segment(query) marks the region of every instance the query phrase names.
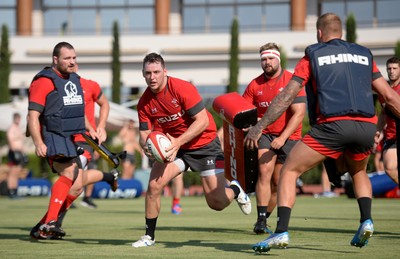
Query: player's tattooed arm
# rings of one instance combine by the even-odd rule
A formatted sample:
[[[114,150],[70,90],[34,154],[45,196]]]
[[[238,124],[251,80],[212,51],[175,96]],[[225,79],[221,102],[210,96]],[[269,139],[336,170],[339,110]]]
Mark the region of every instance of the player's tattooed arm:
[[[284,113],[291,104],[301,89],[301,83],[294,80],[291,80],[288,84],[272,101],[267,111],[258,123],[254,126],[247,129],[246,128],[247,134],[244,141],[244,146],[251,150],[258,147],[258,141],[262,134],[262,130],[275,121]]]
[[[279,118],[287,109],[291,104],[298,94],[302,87],[300,83],[292,79],[288,84],[272,101],[267,111],[255,127],[258,127],[260,131],[265,128],[271,124]]]

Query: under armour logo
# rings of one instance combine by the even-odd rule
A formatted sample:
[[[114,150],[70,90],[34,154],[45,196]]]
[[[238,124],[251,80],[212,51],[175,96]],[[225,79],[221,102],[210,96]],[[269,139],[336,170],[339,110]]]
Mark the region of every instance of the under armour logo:
[[[153,114],[157,113],[157,108],[152,108],[151,111],[152,115]]]
[[[266,216],[266,213],[259,213],[259,216]]]
[[[57,203],[59,203],[60,205],[64,202],[63,201],[56,198],[55,198],[54,202]]]
[[[258,91],[257,94],[258,96],[263,95],[263,91]]]
[[[214,160],[207,160],[207,165],[211,165],[214,164]]]

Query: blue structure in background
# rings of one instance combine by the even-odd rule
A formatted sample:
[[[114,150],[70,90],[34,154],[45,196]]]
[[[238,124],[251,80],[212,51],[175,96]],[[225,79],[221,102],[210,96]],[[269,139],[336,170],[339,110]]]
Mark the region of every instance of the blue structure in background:
[[[51,183],[48,179],[44,178],[26,178],[28,179],[19,180],[17,192],[18,196],[46,196],[50,194],[51,187]]]
[[[397,187],[397,184],[391,180],[391,179],[386,173],[382,172],[377,172],[379,173],[375,173],[369,174],[370,181],[371,181],[373,196],[376,197],[383,195],[387,192],[392,190]]]
[[[136,198],[141,196],[142,192],[142,186],[141,182],[135,179],[131,179],[127,180],[119,179],[118,181],[119,185],[118,189],[114,192],[110,189],[110,185],[108,183],[104,182],[99,182],[95,183],[93,192],[92,197],[95,198],[105,199],[110,198],[108,199],[131,198]]]
[[[95,198],[105,199],[132,198],[137,198],[141,196],[143,192],[147,191],[147,185],[149,178],[149,170],[137,170],[135,173],[135,178],[127,180],[119,179],[118,181],[119,185],[118,189],[114,192],[111,190],[109,184],[105,182],[101,182],[95,183],[92,197]],[[46,196],[50,195],[52,184],[48,179],[44,178],[26,178],[28,179],[19,180],[19,184],[17,192],[19,196],[23,197],[28,196]]]

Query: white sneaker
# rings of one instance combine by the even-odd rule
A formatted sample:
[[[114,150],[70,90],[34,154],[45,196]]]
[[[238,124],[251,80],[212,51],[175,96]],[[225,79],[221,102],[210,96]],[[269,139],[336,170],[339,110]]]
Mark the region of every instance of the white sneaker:
[[[240,208],[245,215],[249,215],[251,212],[251,201],[249,197],[244,191],[237,180],[232,180],[234,181],[231,181],[230,185],[234,185],[238,187],[240,190],[240,192],[236,200]]]
[[[155,240],[154,239],[153,241],[149,235],[145,235],[143,236],[137,241],[133,243],[132,242],[132,247],[138,248],[141,247],[151,246],[155,244]]]

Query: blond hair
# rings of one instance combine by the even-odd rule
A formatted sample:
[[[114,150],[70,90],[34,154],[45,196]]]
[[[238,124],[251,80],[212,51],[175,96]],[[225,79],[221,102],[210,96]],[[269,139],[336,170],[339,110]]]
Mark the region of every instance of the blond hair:
[[[261,53],[266,50],[271,50],[271,49],[275,50],[280,51],[279,47],[274,43],[267,43],[263,45],[262,45],[259,50],[259,53]]]
[[[317,21],[316,26],[317,30],[321,30],[324,35],[337,36],[341,37],[342,35],[342,23],[340,17],[333,13],[326,13],[319,17]]]

